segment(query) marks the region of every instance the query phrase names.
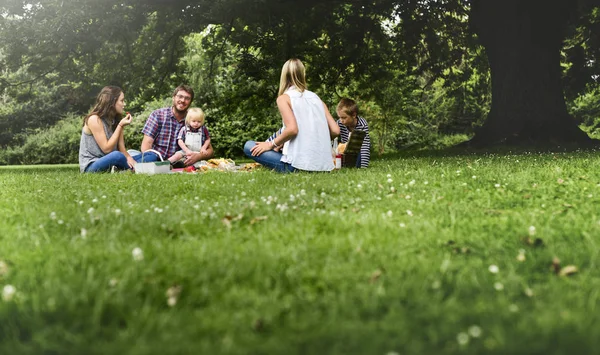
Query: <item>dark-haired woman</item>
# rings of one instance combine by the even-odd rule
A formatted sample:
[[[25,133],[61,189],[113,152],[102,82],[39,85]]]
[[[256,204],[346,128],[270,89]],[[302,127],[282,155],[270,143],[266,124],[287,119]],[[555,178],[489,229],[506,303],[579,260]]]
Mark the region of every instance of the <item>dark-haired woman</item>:
[[[135,161],[129,154],[125,148],[124,141],[124,128],[131,123],[132,119],[130,113],[123,117],[125,104],[123,91],[119,87],[113,86],[106,86],[98,94],[94,108],[84,119],[80,144],[79,156],[80,172],[98,172],[109,171],[113,167],[120,170],[132,169],[135,165]]]

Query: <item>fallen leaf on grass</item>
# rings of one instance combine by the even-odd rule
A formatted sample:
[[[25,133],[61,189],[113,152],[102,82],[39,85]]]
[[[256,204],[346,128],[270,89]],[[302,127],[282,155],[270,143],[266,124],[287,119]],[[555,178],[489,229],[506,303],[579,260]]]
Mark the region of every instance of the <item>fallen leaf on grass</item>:
[[[377,281],[383,274],[383,271],[379,269],[376,269],[372,274],[370,278],[370,282],[373,283]]]
[[[569,276],[574,274],[578,272],[578,268],[576,266],[572,265],[568,265],[561,269],[559,273],[559,276]]]
[[[231,229],[231,220],[226,217],[225,216],[222,220],[222,222],[226,228]]]
[[[223,219],[222,218],[222,222],[229,230],[231,227],[231,222],[240,220],[243,218],[243,214],[240,214],[236,216],[235,217],[230,215],[225,215]]]
[[[250,222],[251,225],[253,225],[259,222],[266,220],[269,217],[267,216],[261,216],[253,218]]]
[[[263,319],[260,318],[256,320],[253,325],[253,329],[258,332],[262,331],[264,328],[264,323]]]
[[[542,239],[538,237],[538,238],[524,237],[523,236],[522,240],[524,243],[530,246],[536,247],[540,247],[544,245],[544,243]]]
[[[560,259],[556,257],[554,257],[552,261],[552,269],[556,275],[557,274],[559,273],[561,268],[560,265]]]

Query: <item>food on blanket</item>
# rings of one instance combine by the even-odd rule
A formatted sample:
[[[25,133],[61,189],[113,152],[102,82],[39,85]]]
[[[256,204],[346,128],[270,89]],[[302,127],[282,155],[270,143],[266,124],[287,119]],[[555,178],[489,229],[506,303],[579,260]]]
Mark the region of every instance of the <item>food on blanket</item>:
[[[255,162],[254,163],[250,163],[244,164],[240,169],[239,167],[239,171],[251,171],[262,165],[260,164]]]
[[[193,172],[197,170],[193,165],[191,165],[189,166],[184,168],[183,170],[186,172]]]
[[[233,163],[234,164],[235,164],[233,160],[229,159],[221,158],[211,158],[213,159],[209,159],[208,162],[209,164],[213,164],[217,166],[222,163],[229,164]]]
[[[339,145],[338,143],[337,152],[339,154],[343,154],[345,152],[346,146],[348,144],[344,143],[340,143]]]

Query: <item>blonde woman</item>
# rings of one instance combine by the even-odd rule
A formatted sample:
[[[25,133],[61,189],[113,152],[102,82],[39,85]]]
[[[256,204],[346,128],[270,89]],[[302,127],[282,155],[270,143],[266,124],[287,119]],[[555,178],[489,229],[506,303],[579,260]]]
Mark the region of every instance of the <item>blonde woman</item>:
[[[283,66],[281,74],[277,105],[283,121],[283,129],[274,138],[264,142],[247,141],[244,147],[244,153],[262,165],[283,173],[298,171],[330,171],[334,169],[331,153],[331,140],[340,134],[339,127],[329,112],[328,108],[317,95],[307,89],[304,64],[298,59],[294,58],[287,61]]]

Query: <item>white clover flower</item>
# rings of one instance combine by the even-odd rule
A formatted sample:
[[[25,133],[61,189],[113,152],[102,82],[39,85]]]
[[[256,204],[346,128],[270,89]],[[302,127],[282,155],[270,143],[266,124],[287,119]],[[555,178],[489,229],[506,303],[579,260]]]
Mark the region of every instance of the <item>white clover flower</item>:
[[[285,212],[288,208],[287,204],[277,204],[276,209],[280,211],[281,212]]]
[[[413,212],[410,210],[406,210],[407,215],[409,216],[413,216]]]
[[[459,345],[464,346],[468,344],[469,342],[469,336],[468,334],[464,332],[460,332],[457,336],[457,343],[458,341]]]
[[[116,215],[120,215],[122,211],[118,208],[114,210],[114,212]]]
[[[107,197],[108,196],[104,195],[103,194],[102,199],[106,199]]]
[[[530,236],[534,236],[536,234],[536,230],[535,226],[531,226],[528,228],[528,232]]]
[[[82,205],[84,202],[85,201],[81,200],[77,202],[79,203],[77,204]]]
[[[326,195],[326,193],[325,192],[321,192],[320,196],[321,194],[321,197],[325,197]]]
[[[391,217],[393,216],[393,212],[390,210],[388,210],[386,214],[387,216],[388,217],[392,218]]]
[[[92,203],[97,203],[98,201],[97,197],[96,199],[95,197],[92,201]]]
[[[412,180],[408,183],[411,187],[412,186],[416,184],[416,181],[413,179],[414,180]]]
[[[498,291],[502,291],[504,289],[504,285],[502,283],[498,282],[497,282],[495,283],[494,284],[494,288]]]
[[[358,183],[360,184],[357,184],[357,188],[360,189],[362,188],[362,184]]]
[[[16,289],[14,286],[10,285],[5,285],[2,292],[2,299],[7,302],[11,301],[14,297],[16,293]]]
[[[393,181],[393,179],[389,178],[387,180],[388,183],[392,183]]]
[[[387,178],[391,178],[393,176],[391,174],[387,174]]]
[[[109,286],[111,287],[115,287],[117,286],[119,281],[115,278],[111,278],[109,281]]]
[[[394,193],[395,193],[396,190],[394,186],[391,186],[390,189],[391,192]]]
[[[62,220],[63,219],[59,220],[56,222],[60,225],[61,225],[65,222]]]
[[[494,186],[497,188],[500,188],[502,186],[498,183],[497,182]]]
[[[410,200],[411,198],[411,196],[410,195],[406,195],[405,198],[406,200]]]
[[[482,331],[480,327],[476,325],[473,325],[468,328],[468,333],[471,337],[475,338],[479,338],[481,336],[482,332]]]
[[[400,222],[399,227],[404,228],[406,227],[406,224],[405,223],[401,223]]]
[[[177,297],[169,297],[167,301],[168,306],[173,307],[177,304]]]
[[[85,239],[87,237],[87,233],[88,233],[87,229],[83,228],[81,228],[80,233],[81,238]]]
[[[509,304],[508,310],[512,313],[517,313],[519,311],[519,307],[515,304],[511,304],[510,306]]]
[[[476,179],[477,178],[474,174],[472,177],[472,179]]]
[[[306,195],[306,191],[303,189],[300,190],[300,195],[302,196]]]
[[[499,267],[497,265],[491,264],[493,265],[490,265],[488,269],[491,273],[495,274],[499,272]]]
[[[132,250],[132,256],[135,261],[142,261],[144,258],[143,252],[141,248],[137,247]]]
[[[90,207],[87,211],[88,214],[92,214],[94,212],[94,208],[92,207]]]
[[[241,193],[241,197],[242,195],[243,197],[247,195],[245,191],[242,191]]]
[[[55,212],[51,212],[50,214],[50,218],[53,220],[54,220],[58,217],[56,217],[56,213]]]

